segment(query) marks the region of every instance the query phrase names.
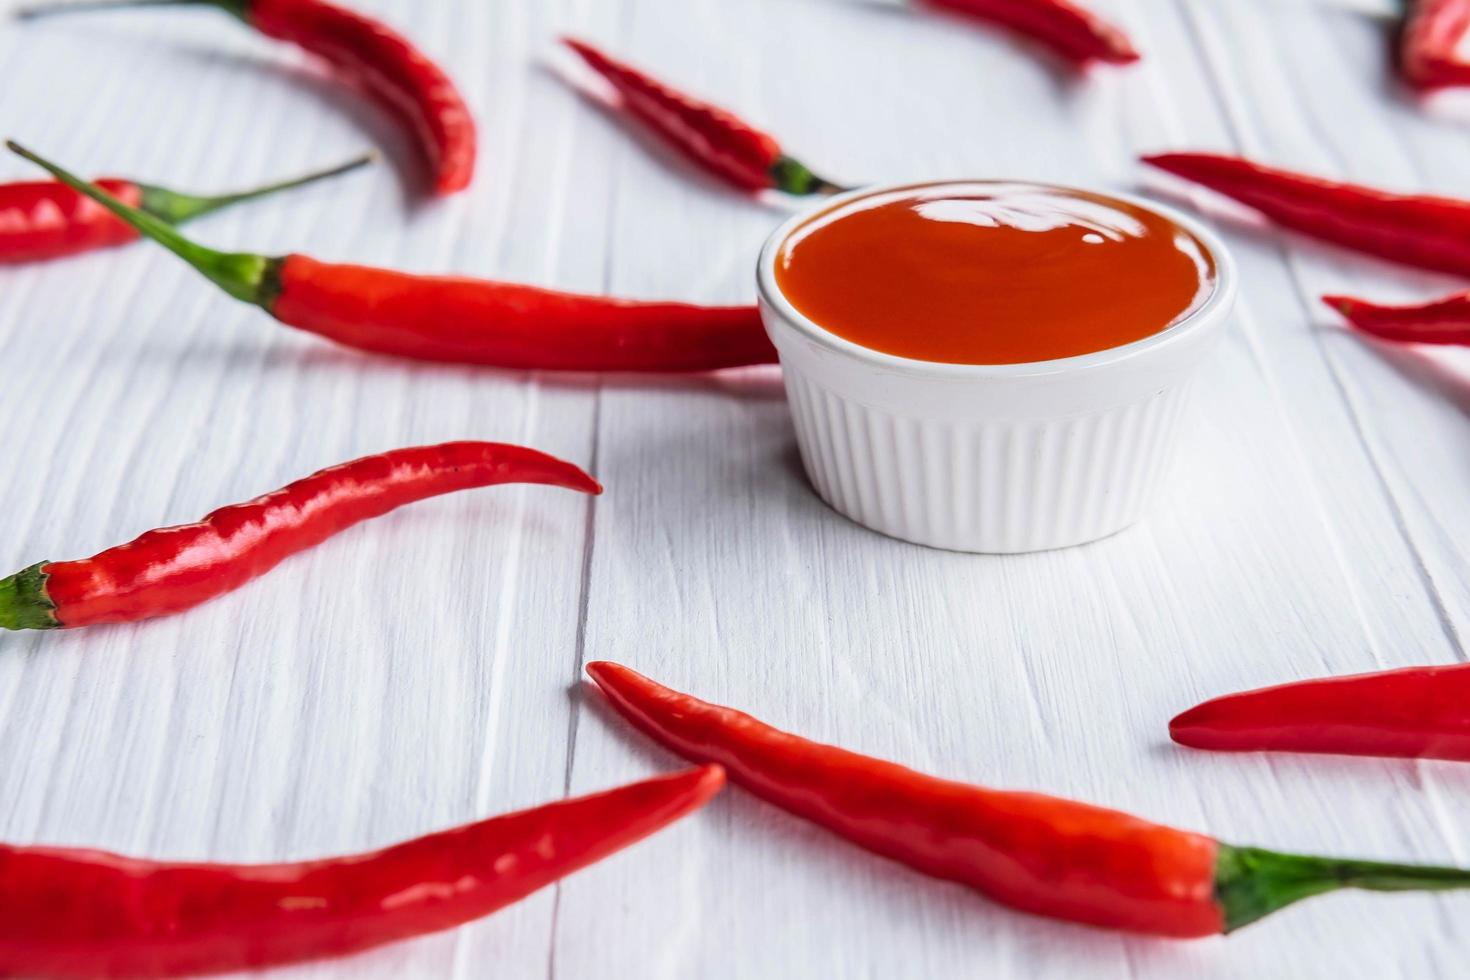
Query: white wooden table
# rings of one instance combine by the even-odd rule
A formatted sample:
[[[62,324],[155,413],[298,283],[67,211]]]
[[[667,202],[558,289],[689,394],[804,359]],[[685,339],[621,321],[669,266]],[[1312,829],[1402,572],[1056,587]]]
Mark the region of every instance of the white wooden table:
[[[541,488],[479,491],[421,504],[349,533],[202,610],[137,627],[0,638],[0,837],[185,859],[270,860],[344,853],[673,768],[678,762],[616,720],[580,682],[585,661],[607,658],[805,733],[953,777],[1072,795],[1244,843],[1391,859],[1470,863],[1470,769],[1443,764],[1207,755],[1171,746],[1165,721],[1203,696],[1301,676],[1462,659],[1470,614],[1470,362],[1454,353],[1384,352],[1341,331],[1315,297],[1341,287],[1388,299],[1428,295],[1453,284],[1276,235],[1202,192],[1188,199],[1218,221],[1240,258],[1245,288],[1237,322],[1197,387],[1195,419],[1171,493],[1145,524],[1092,547],[1024,557],[969,557],[930,551],[868,534],[822,506],[802,476],[776,371],[666,380],[528,375],[371,360],[292,333],[212,290],[168,254],[146,246],[0,272],[0,567],[84,556],[160,524],[186,521],[334,462],[387,448],[465,437],[519,441],[580,461],[610,488],[597,502]],[[1384,185],[1470,194],[1470,99],[1421,112],[1394,88],[1383,22],[1307,0],[1094,0],[1133,33],[1147,60],[1079,83],[984,28],[819,0],[356,0],[399,24],[452,68],[483,124],[483,161],[473,190],[447,204],[412,207],[393,167],[200,221],[193,233],[210,244],[545,283],[570,289],[715,302],[750,300],[755,249],[780,214],[728,192],[594,111],[544,67],[558,33],[577,32],[768,125],[794,152],[842,180],[1008,175],[1119,189],[1147,186],[1138,152],[1217,148]],[[488,920],[453,932],[280,976],[329,977],[1422,977],[1463,973],[1470,895],[1319,898],[1227,939],[1179,945],[1031,919],[874,857],[733,790],[696,817]],[[0,26],[0,129],[75,167],[206,189],[248,184],[337,160],[373,142],[406,153],[393,127],[283,51],[209,12],[180,9]],[[22,160],[4,159],[0,180],[34,176]]]

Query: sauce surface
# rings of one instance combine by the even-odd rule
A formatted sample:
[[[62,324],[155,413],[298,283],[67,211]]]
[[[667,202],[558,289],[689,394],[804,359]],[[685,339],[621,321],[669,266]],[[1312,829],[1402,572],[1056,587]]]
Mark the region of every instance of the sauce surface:
[[[917,360],[967,364],[1013,364],[1081,355],[1120,346],[1161,332],[1202,305],[1214,288],[1215,266],[1205,245],[1170,219],[1127,202],[1085,192],[1021,183],[978,182],[941,184],[884,192],[840,205],[800,225],[779,248],[775,271],[778,288],[799,312],[834,334],[870,349]]]

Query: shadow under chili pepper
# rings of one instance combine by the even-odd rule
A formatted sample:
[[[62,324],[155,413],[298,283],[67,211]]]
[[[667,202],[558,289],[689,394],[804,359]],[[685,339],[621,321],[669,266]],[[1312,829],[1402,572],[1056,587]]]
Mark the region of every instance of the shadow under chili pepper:
[[[583,524],[556,518],[539,508],[518,506],[488,497],[457,502],[431,501],[375,519],[371,532],[373,553],[386,556],[408,553],[427,539],[450,533],[454,526],[514,530],[527,547],[564,549],[583,544]],[[57,658],[79,650],[95,661],[105,650],[129,662],[137,660],[151,644],[147,642],[109,646],[105,640],[148,630],[158,631],[161,636],[177,635],[178,625],[165,617],[127,622],[104,622],[77,629],[62,629],[25,633],[0,630],[0,657]],[[234,612],[219,613],[228,621],[251,621],[252,603],[259,603],[261,614],[271,608],[269,588],[285,588],[303,596],[307,605],[328,602],[341,585],[340,578],[328,585],[314,579],[300,554],[286,559],[272,577],[286,585],[268,585],[263,577],[201,603],[200,610],[236,604]],[[392,604],[375,606],[371,614],[380,617],[382,634],[387,635],[416,596],[427,601],[428,596],[416,590],[414,573],[380,575],[374,566],[372,586],[386,585],[389,594],[401,597],[402,607],[395,609]],[[365,529],[355,527],[313,548],[311,553],[328,568],[352,569],[350,554],[361,554],[365,542],[352,540]],[[243,655],[237,645],[231,644],[207,652],[225,659]],[[156,660],[176,660],[178,651],[158,646]],[[298,580],[290,582],[294,567]]]
[[[240,337],[192,344],[184,350],[163,341],[146,340],[117,355],[142,362],[161,362],[170,368],[251,364],[252,370],[264,373],[287,371],[347,371],[372,379],[426,378],[437,382],[470,383],[501,380],[511,382],[533,380],[543,388],[573,391],[661,391],[716,394],[739,400],[769,402],[785,400],[784,384],[778,367],[763,365],[679,374],[616,372],[577,372],[533,371],[396,358],[304,341],[300,345],[263,339],[256,341]]]
[[[1408,345],[1379,340],[1335,325],[1331,327],[1321,326],[1317,329],[1346,335],[1374,354],[1407,381],[1454,405],[1463,416],[1470,420],[1470,375],[1453,370],[1431,352]]]
[[[691,164],[636,120],[627,117],[613,100],[592,90],[582,80],[554,63],[543,61],[535,66],[544,77],[558,79],[559,87],[570,89],[582,103],[596,110],[596,114],[628,140],[634,142],[647,154],[687,183],[699,187],[720,198],[743,197],[765,209],[785,215],[799,206],[797,200],[775,191],[743,193],[703,170]]]
[[[576,372],[518,372],[510,370],[484,369],[506,377],[530,377],[543,387],[563,390],[668,392],[698,394],[716,394],[743,401],[764,402],[785,400],[784,384],[778,369],[767,366],[753,366],[700,373],[676,374],[613,372],[598,373]]]
[[[1458,127],[1470,126],[1470,94],[1462,90],[1446,90],[1430,93],[1422,93],[1404,89],[1403,94],[1404,101],[1424,116],[1435,122]]]
[[[590,715],[581,719],[578,724],[594,723],[608,730],[621,733],[626,729],[626,722],[609,703],[596,684],[585,678],[582,662],[574,666],[579,679],[574,681],[566,691],[574,712]],[[688,766],[687,761],[677,754],[657,744],[650,739],[629,737],[623,740],[634,756],[651,771],[675,771]]]
[[[1053,91],[1066,96],[1075,95],[1087,87],[1099,66],[1080,67],[1045,45],[1031,40],[1021,33],[1000,25],[982,23],[974,17],[914,0],[910,5],[896,4],[888,0],[836,0],[855,11],[867,11],[870,15],[908,21],[910,30],[917,29],[916,20],[937,22],[947,29],[990,38],[996,48],[1024,55],[1024,61],[1048,80]]]
[[[405,132],[388,114],[374,107],[369,100],[339,79],[330,78],[324,70],[258,54],[251,54],[144,31],[139,25],[127,26],[64,18],[58,20],[55,29],[86,38],[88,45],[115,49],[120,63],[139,57],[140,33],[149,46],[149,56],[180,58],[201,67],[253,77],[268,76],[281,83],[283,88],[302,95],[347,121],[367,139],[390,164],[399,188],[401,210],[409,215],[426,203],[421,187],[430,180],[423,163]]]
[[[371,545],[385,555],[409,553],[417,543],[456,526],[501,529],[508,535],[513,528],[515,534],[533,542],[533,546],[570,547],[581,544],[584,538],[582,525],[549,514],[546,509],[516,505],[494,499],[494,494],[487,494],[483,500],[472,495],[459,502],[446,500],[426,503],[377,519],[372,533],[377,535]],[[497,433],[481,431],[470,433],[476,437],[510,439],[514,436],[508,430]],[[411,588],[415,578],[406,574],[401,580],[405,589]],[[327,556],[322,561],[329,562],[333,560],[327,549],[331,542],[319,547]],[[302,589],[311,588],[311,583],[303,583]],[[446,508],[457,507],[452,513]],[[396,619],[396,611],[389,614]]]
[[[1386,42],[1390,50],[1381,72],[1375,72],[1375,77],[1366,81],[1377,84],[1378,91],[1388,91],[1394,104],[1432,122],[1455,126],[1470,124],[1470,97],[1463,91],[1453,88],[1426,91],[1415,87],[1404,79],[1400,69],[1403,27],[1404,23],[1401,16],[1385,23],[1390,28],[1386,33]]]
[[[349,122],[387,159],[399,190],[399,207],[403,213],[412,215],[434,200],[425,196],[422,188],[431,180],[422,160],[403,129],[386,113],[374,107],[366,97],[322,69],[307,64],[294,64],[266,56],[225,50],[176,39],[154,42],[170,54],[208,68],[256,76],[267,75],[283,82],[284,86]]]

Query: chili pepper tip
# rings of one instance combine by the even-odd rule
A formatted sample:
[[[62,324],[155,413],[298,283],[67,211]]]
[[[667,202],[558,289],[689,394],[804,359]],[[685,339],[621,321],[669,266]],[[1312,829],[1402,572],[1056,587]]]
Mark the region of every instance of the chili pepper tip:
[[[1321,300],[1328,306],[1337,312],[1347,317],[1351,316],[1358,302],[1350,297],[1342,295],[1323,295]]]
[[[727,780],[727,773],[722,765],[711,763],[696,768],[700,775],[698,782],[711,796],[723,788]]]
[[[1178,744],[1196,748],[1210,748],[1208,744],[1203,743],[1197,739],[1197,730],[1200,723],[1206,720],[1213,702],[1208,701],[1183,711],[1170,720],[1168,728],[1171,739]]]
[[[1185,154],[1176,153],[1141,154],[1138,159],[1143,164],[1165,170],[1169,170],[1171,165]]]

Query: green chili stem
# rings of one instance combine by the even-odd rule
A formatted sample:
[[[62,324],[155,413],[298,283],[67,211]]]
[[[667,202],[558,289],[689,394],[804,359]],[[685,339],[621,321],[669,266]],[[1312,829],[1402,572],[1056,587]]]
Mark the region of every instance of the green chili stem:
[[[1305,898],[1344,888],[1384,892],[1411,891],[1434,891],[1470,888],[1470,870],[1449,867],[1425,866],[1329,858],[1283,853],[1256,848],[1220,845],[1217,861],[1216,896],[1224,912],[1226,933],[1232,931]]]
[[[14,630],[49,629],[58,628],[60,624],[54,613],[55,607],[45,590],[46,576],[42,569],[47,563],[43,562],[0,580],[0,629]]]
[[[817,175],[797,159],[782,155],[771,168],[770,173],[775,189],[788,194],[801,196],[808,195],[831,195],[844,192],[849,189],[836,184]]]
[[[340,165],[295,178],[248,190],[229,194],[208,196],[186,194],[147,184],[140,185],[143,193],[141,209],[172,224],[177,224],[230,206],[321,181],[367,166],[376,159],[376,153],[369,152]]]
[[[172,6],[209,6],[219,8],[244,20],[248,19],[249,0],[74,0],[74,2],[56,3],[45,3],[21,8],[13,13],[16,18],[24,20],[35,19],[57,14],[149,7]]]
[[[202,246],[183,236],[166,221],[147,212],[127,205],[96,186],[85,181],[12,141],[7,141],[5,146],[13,152],[45,169],[63,183],[101,204],[140,233],[169,249],[235,298],[270,309],[280,260],[253,253],[226,253]]]

